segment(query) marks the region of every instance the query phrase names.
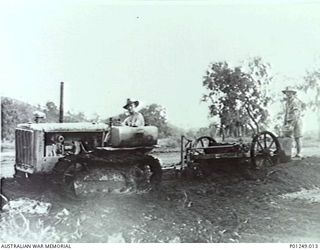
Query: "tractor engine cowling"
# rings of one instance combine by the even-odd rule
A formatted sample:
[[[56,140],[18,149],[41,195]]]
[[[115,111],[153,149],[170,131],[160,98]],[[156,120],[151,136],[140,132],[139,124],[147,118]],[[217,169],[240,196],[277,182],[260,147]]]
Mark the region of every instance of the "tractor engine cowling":
[[[131,147],[148,146],[152,146],[157,144],[158,135],[158,131],[157,127],[152,126],[136,127],[131,127],[123,126],[115,127],[117,126],[113,127],[112,126],[111,135],[111,143],[112,147]]]

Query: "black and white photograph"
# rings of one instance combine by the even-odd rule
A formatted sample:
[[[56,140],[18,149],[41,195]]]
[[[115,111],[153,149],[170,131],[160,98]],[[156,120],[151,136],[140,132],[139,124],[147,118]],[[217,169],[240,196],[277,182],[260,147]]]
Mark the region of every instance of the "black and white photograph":
[[[133,0],[129,1],[77,0],[0,0],[0,79],[1,89],[0,248],[73,248],[74,243],[158,243],[170,243],[163,246],[185,246],[177,243],[210,243],[202,246],[222,247],[243,247],[245,243],[284,243],[284,248],[320,248],[320,1],[298,0],[219,0],[215,1],[171,0]],[[136,244],[124,244],[129,247]]]

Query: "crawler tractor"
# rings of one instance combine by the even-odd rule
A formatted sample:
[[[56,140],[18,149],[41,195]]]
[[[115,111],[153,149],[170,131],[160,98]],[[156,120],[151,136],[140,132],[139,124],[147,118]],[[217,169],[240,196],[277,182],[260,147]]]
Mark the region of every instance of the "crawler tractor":
[[[120,193],[129,191],[157,189],[161,181],[162,170],[158,159],[149,154],[157,144],[158,130],[155,126],[134,127],[114,126],[111,121],[109,124],[83,123],[44,123],[20,124],[16,129],[16,156],[15,169],[17,178],[23,178],[45,173],[59,186],[63,188],[63,193],[79,196],[100,192],[112,192]]]

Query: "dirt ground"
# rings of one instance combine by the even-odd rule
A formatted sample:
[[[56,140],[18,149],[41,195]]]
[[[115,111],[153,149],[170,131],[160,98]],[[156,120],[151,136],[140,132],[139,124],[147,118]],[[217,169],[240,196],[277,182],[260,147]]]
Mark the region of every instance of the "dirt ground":
[[[25,215],[30,222],[30,228],[40,221],[42,225],[50,227],[56,235],[55,241],[60,242],[176,242],[288,242],[320,242],[320,157],[307,157],[302,160],[278,165],[268,169],[253,169],[248,165],[237,166],[231,163],[228,167],[216,169],[208,176],[197,179],[176,178],[172,170],[165,171],[161,190],[156,192],[127,194],[118,195],[112,194],[80,200],[72,200],[64,198],[49,183],[39,182],[31,183],[26,186],[20,185],[15,179],[7,178],[2,181],[2,192],[11,200],[23,197],[52,203],[48,216],[32,215]],[[159,153],[158,155],[167,166],[179,159],[179,153]],[[26,238],[20,241],[28,241]]]

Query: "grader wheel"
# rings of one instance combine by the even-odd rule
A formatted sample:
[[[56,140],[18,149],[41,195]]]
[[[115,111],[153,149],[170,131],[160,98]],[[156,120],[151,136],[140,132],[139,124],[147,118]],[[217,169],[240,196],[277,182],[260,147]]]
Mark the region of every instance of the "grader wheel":
[[[278,163],[279,160],[281,155],[281,147],[279,142],[276,136],[270,132],[266,131],[263,131],[255,136],[252,141],[250,151],[251,160],[254,167],[259,168],[263,168],[270,167]]]

